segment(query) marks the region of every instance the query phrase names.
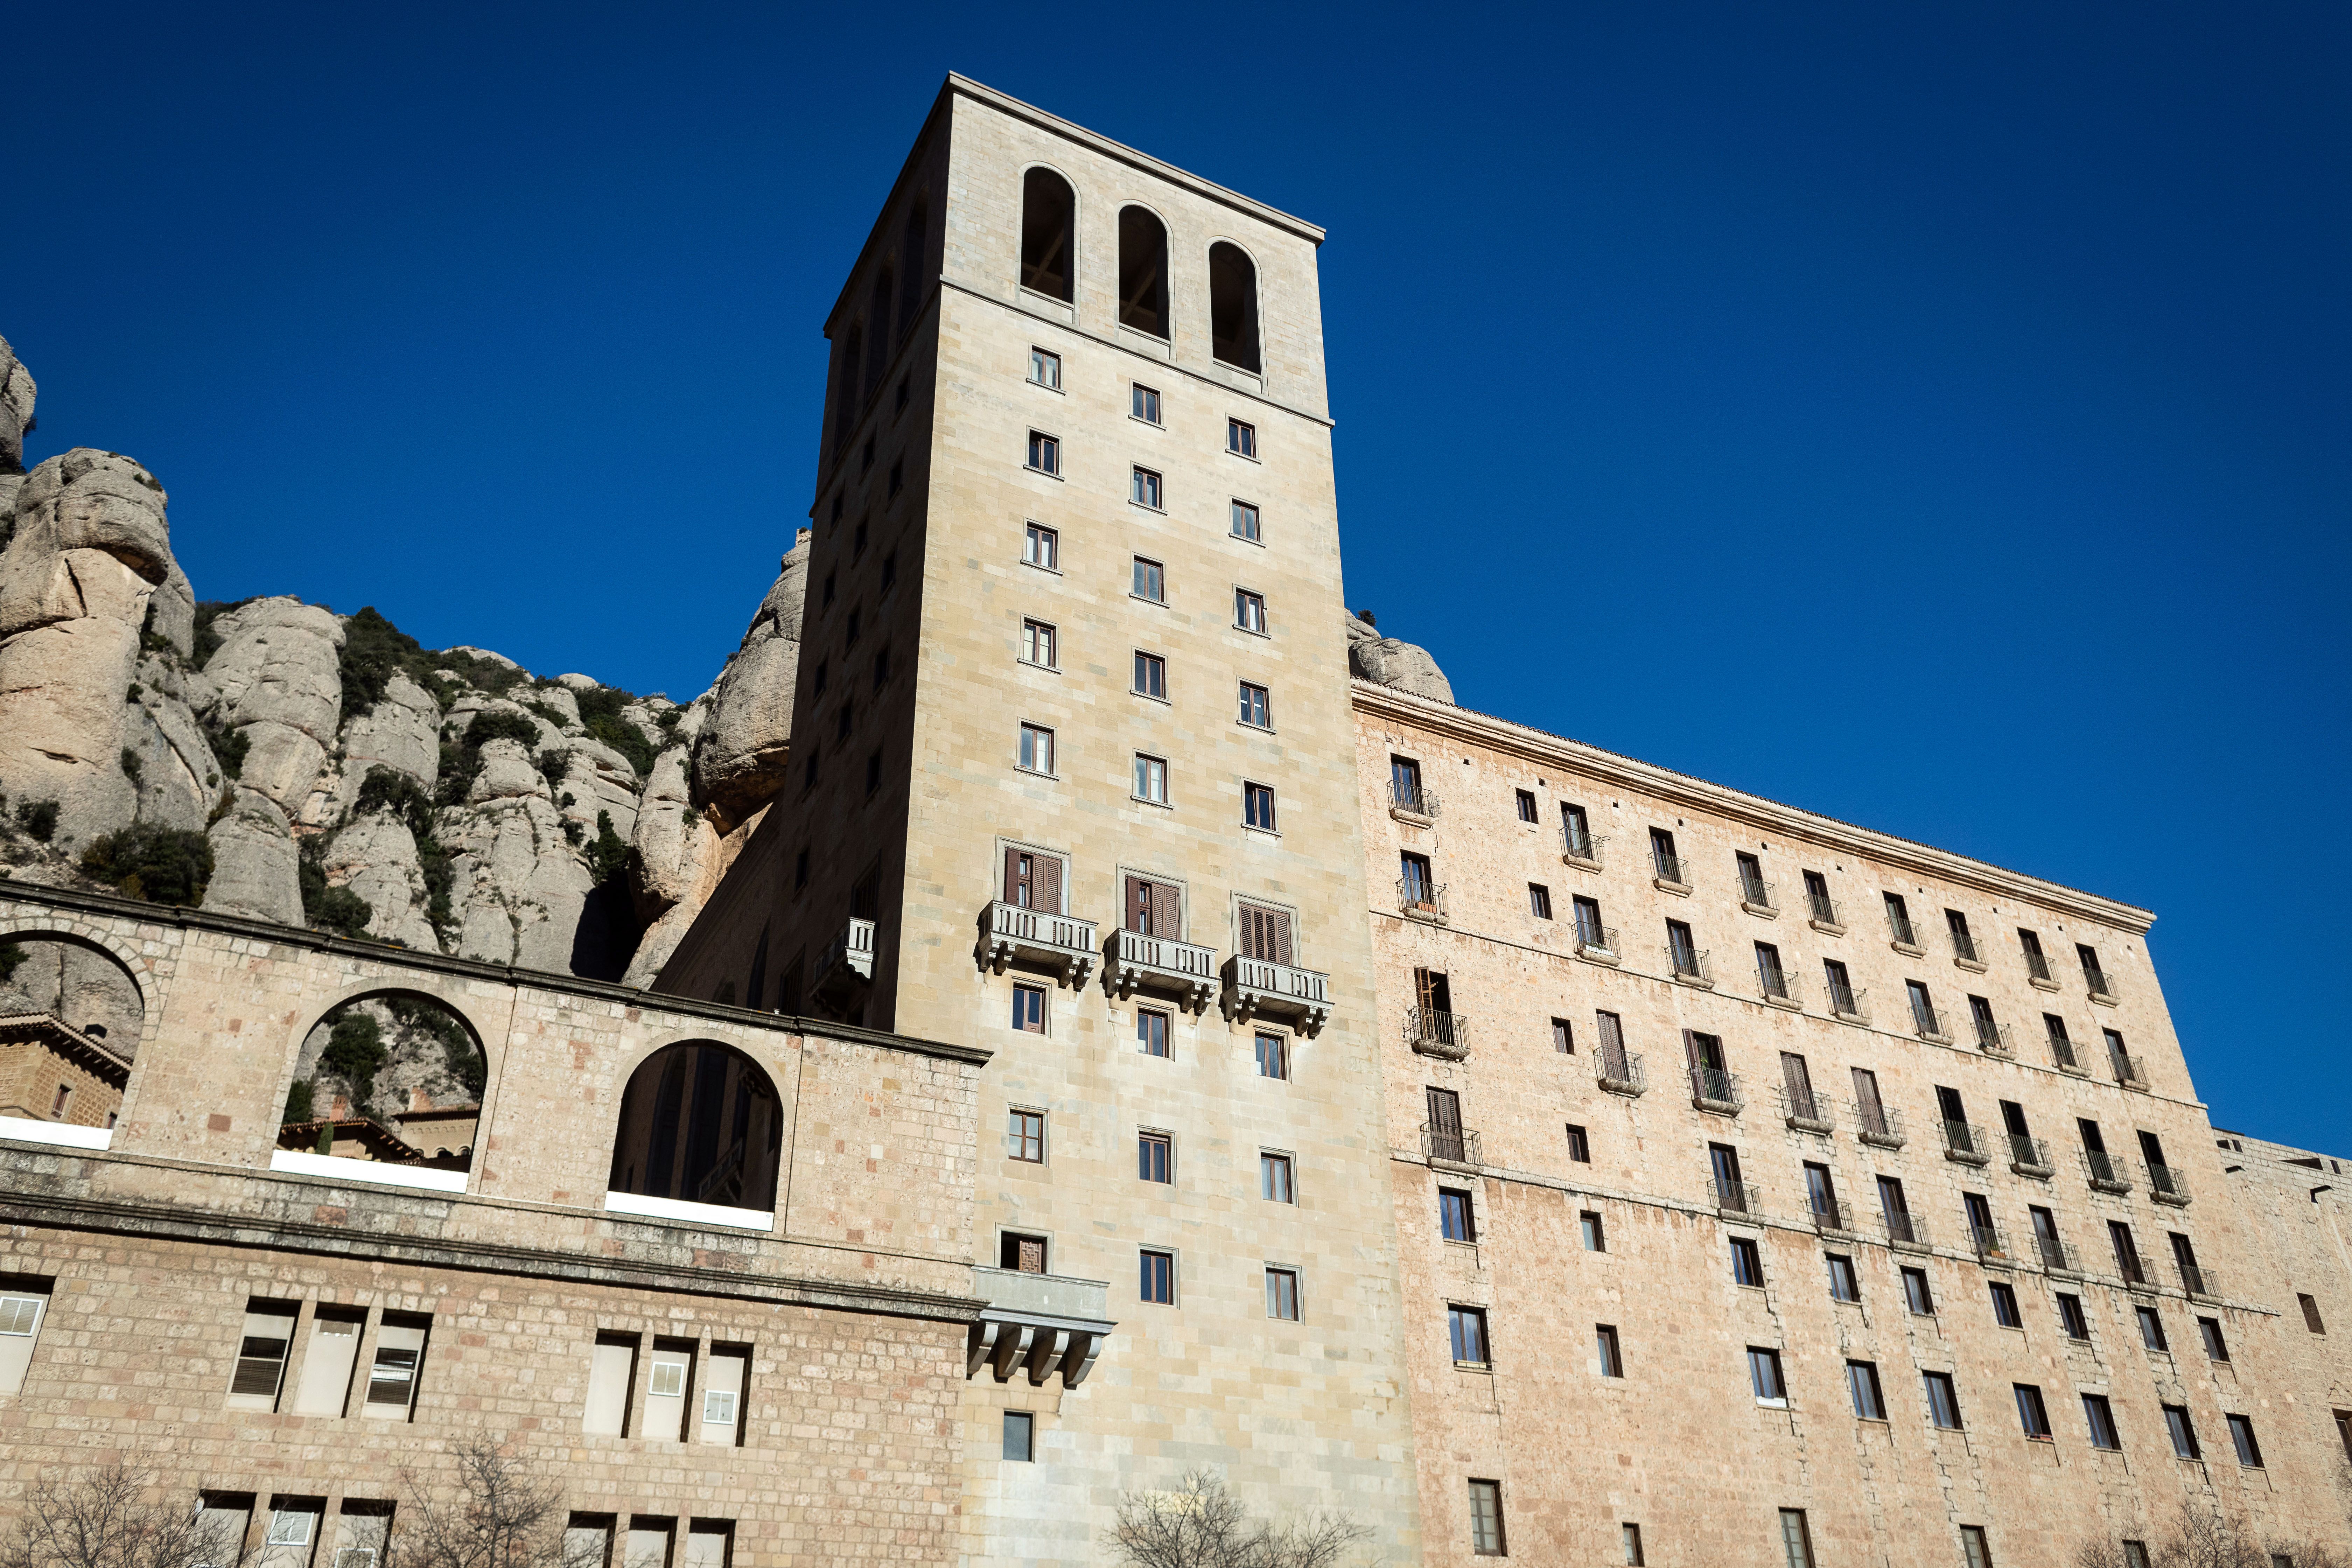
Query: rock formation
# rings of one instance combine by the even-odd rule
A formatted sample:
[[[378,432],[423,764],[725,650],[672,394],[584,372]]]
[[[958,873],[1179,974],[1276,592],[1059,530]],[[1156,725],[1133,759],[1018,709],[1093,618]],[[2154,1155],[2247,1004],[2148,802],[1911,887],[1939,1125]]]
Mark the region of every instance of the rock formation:
[[[1346,621],[1350,673],[1355,677],[1452,704],[1455,700],[1449,682],[1426,648],[1380,634],[1370,611],[1350,613]]]

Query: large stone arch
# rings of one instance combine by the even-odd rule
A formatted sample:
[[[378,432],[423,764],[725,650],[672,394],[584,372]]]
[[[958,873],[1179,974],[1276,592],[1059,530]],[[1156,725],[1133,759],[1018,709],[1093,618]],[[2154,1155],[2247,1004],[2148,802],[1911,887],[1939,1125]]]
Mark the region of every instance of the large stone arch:
[[[144,958],[110,932],[80,922],[18,916],[0,921],[0,946],[15,946],[27,955],[8,981],[0,984],[0,1012],[44,1012],[101,1040],[124,1058],[135,1059],[154,1032],[161,1009],[159,989]]]
[[[613,1151],[606,1190],[657,1200],[772,1213],[781,1183],[785,1103],[775,1073],[738,1042],[690,1035],[648,1049],[633,1064],[613,1116]]]
[[[472,1170],[479,1152],[503,1050],[477,1016],[478,999],[425,972],[389,971],[352,977],[327,999],[304,1009],[281,1067],[281,1089],[289,1096],[278,1135],[280,1148],[350,1158],[410,1160],[412,1149],[435,1169]],[[357,1009],[375,1026],[370,1031],[385,1054],[383,1067],[367,1077],[368,1100],[335,1105],[331,1088],[342,1079],[320,1070],[340,1018]],[[310,1084],[308,1108],[297,1107],[290,1099],[297,1086]]]

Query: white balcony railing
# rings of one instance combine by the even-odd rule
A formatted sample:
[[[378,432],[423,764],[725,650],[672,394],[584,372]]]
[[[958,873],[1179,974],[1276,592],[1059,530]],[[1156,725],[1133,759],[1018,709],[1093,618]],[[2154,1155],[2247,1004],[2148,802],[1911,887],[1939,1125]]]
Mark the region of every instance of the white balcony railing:
[[[852,916],[840,935],[819,954],[811,981],[812,994],[829,1002],[841,1002],[855,995],[872,981],[876,943],[876,921]]]
[[[1223,965],[1222,1009],[1229,1022],[1244,1023],[1260,1015],[1290,1017],[1303,1036],[1311,1039],[1318,1034],[1330,1016],[1329,979],[1326,973],[1234,953]]]
[[[1214,996],[1218,984],[1216,953],[1213,948],[1127,930],[1116,931],[1104,949],[1107,984],[1114,995],[1123,1001],[1139,990],[1176,996],[1181,1006],[1197,1013],[1203,1011]]]
[[[982,914],[981,963],[999,974],[1014,958],[1052,967],[1073,990],[1084,989],[1099,958],[1096,921],[994,900]]]

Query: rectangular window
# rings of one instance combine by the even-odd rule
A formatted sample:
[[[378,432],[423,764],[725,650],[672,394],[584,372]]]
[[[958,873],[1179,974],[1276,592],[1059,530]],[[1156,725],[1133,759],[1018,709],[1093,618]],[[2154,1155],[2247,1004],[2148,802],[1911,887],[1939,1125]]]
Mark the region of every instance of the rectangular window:
[[[2226,1419],[2239,1462],[2244,1467],[2258,1468],[2264,1468],[2250,1418],[2241,1415],[2228,1415]]]
[[[1271,728],[1270,694],[1266,687],[1243,680],[1238,687],[1238,719],[1241,723],[1259,728]]]
[[[1577,1124],[1566,1124],[1570,1158],[1575,1163],[1591,1163],[1589,1140],[1586,1129]]]
[[[1939,1428],[1960,1429],[1961,1422],[1953,1379],[1949,1373],[1929,1372],[1922,1374],[1932,1423]]]
[[[1022,629],[1020,659],[1024,662],[1049,668],[1057,668],[1057,631],[1052,625],[1031,619],[1024,619]]]
[[[246,1311],[228,1398],[230,1408],[275,1410],[297,1312],[295,1304],[253,1300]]]
[[[1003,1413],[1002,1458],[1008,1462],[1034,1462],[1034,1415],[1027,1412],[1008,1411]]]
[[[2052,1436],[2041,1389],[2036,1385],[2020,1384],[2012,1386],[2023,1434],[2029,1439],[2048,1441]]]
[[[1165,760],[1139,753],[1134,756],[1134,786],[1136,795],[1148,802],[1163,805],[1168,804],[1169,796],[1168,765]]]
[[[1465,1190],[1440,1188],[1438,1195],[1442,1237],[1446,1240],[1466,1243],[1475,1243],[1475,1216],[1472,1194]]]
[[[1595,1252],[1606,1252],[1605,1230],[1602,1216],[1596,1211],[1582,1211],[1580,1215],[1580,1230],[1585,1250]]]
[[[1488,1366],[1486,1311],[1482,1309],[1449,1305],[1448,1319],[1452,1357],[1456,1364],[1481,1367]]]
[[[1621,1542],[1624,1563],[1631,1568],[1642,1568],[1645,1563],[1640,1525],[1624,1521],[1621,1526]]]
[[[1235,589],[1235,624],[1238,628],[1261,635],[1269,635],[1266,605],[1262,595],[1244,589]]]
[[[1155,510],[1162,509],[1162,476],[1157,472],[1136,465],[1131,471],[1131,501]]]
[[[1755,1397],[1759,1404],[1783,1407],[1787,1402],[1785,1384],[1783,1381],[1780,1355],[1776,1350],[1749,1347],[1746,1352]]]
[[[2069,1339],[2076,1341],[2086,1341],[2091,1337],[2086,1318],[2078,1296],[2060,1292],[2056,1298],[2062,1322],[2062,1329]]]
[[[2199,1460],[2201,1456],[2188,1410],[2185,1406],[2168,1405],[2162,1406],[2169,1437],[2177,1458],[2189,1460]]]
[[[1901,1271],[1906,1302],[1912,1313],[1922,1315],[1934,1315],[1934,1306],[1927,1276],[1922,1268],[1904,1268]]]
[[[597,1336],[593,1348],[583,1428],[587,1433],[625,1436],[638,1350],[637,1336],[605,1332]]]
[[[1916,947],[1916,934],[1909,920],[1906,900],[1900,894],[1884,893],[1883,898],[1892,940],[1900,946]]]
[[[1173,1254],[1163,1251],[1142,1249],[1139,1254],[1139,1298],[1146,1304],[1173,1304]]]
[[[22,1281],[0,1292],[0,1396],[20,1394],[48,1303],[47,1287],[44,1282],[36,1289]]]
[[[1030,350],[1030,364],[1028,379],[1034,384],[1058,391],[1062,385],[1062,361],[1059,355],[1034,346]]]
[[[692,1341],[656,1340],[648,1377],[645,1430],[647,1434],[668,1441],[684,1437],[688,1392],[691,1380],[696,1348]]]
[[[2152,1568],[2145,1542],[2132,1540],[2126,1540],[2121,1542],[2123,1556],[2123,1568]],[[2274,1563],[2272,1568],[2278,1568]]]
[[[1552,1045],[1558,1054],[1574,1054],[1574,1046],[1571,1025],[1568,1019],[1555,1017],[1550,1020]]]
[[[2200,1318],[2198,1321],[2201,1343],[2210,1359],[2215,1362],[2227,1363],[2231,1360],[2218,1319]]]
[[[2131,1232],[2127,1224],[2118,1221],[2109,1221],[2108,1227],[2118,1269],[2125,1279],[2133,1283],[2145,1283],[2145,1276]]]
[[[2083,970],[2088,989],[2093,994],[2105,995],[2112,994],[2095,949],[2090,945],[2077,943],[2078,960]]]
[[[1550,896],[1548,888],[1538,884],[1531,883],[1527,886],[1531,917],[1538,920],[1548,921],[1553,919]]]
[[[365,1310],[320,1307],[314,1315],[311,1333],[293,1405],[294,1413],[339,1416],[345,1414],[366,1318]]]
[[[1023,563],[1049,570],[1058,571],[1058,534],[1055,529],[1033,521],[1026,524],[1024,542]]]
[[[1259,1076],[1277,1079],[1287,1079],[1287,1063],[1286,1037],[1268,1032],[1260,1032],[1255,1037],[1255,1058]]]
[[[1989,1286],[1994,1319],[1999,1327],[2021,1330],[2023,1326],[2018,1301],[2013,1288],[2001,1281],[1990,1281]]]
[[[1255,426],[1239,420],[1228,418],[1228,451],[1244,457],[1255,458],[1256,455]]]
[[[1993,1568],[1984,1529],[1973,1526],[1960,1526],[1960,1534],[1964,1551],[1964,1568]]]
[[[1846,1363],[1847,1379],[1855,1414],[1860,1419],[1882,1421],[1887,1417],[1876,1366],[1869,1361],[1850,1361]]]
[[[1736,868],[1744,903],[1762,908],[1770,908],[1769,889],[1763,877],[1759,858],[1748,852],[1735,852]]]
[[[1562,802],[1561,807],[1562,827],[1565,853],[1571,858],[1591,862],[1595,860],[1595,843],[1590,832],[1588,815],[1582,806]]]
[[[2134,1309],[2137,1325],[2145,1348],[2154,1353],[2168,1354],[2168,1348],[2159,1314],[2154,1308],[2140,1306]]]
[[[1135,383],[1131,384],[1131,414],[1133,417],[1155,426],[1162,425],[1160,392]]]
[[[2084,1394],[2082,1398],[2090,1444],[2095,1448],[2112,1451],[2121,1448],[2109,1399],[2105,1395]]]
[[[1761,1288],[1764,1283],[1759,1247],[1755,1240],[1744,1237],[1731,1237],[1729,1243],[1735,1283],[1744,1287]]]
[[[1518,821],[1533,826],[1538,820],[1538,808],[1535,795],[1531,792],[1522,789],[1515,791],[1516,805]]]
[[[1622,1379],[1624,1373],[1619,1334],[1615,1325],[1596,1325],[1596,1347],[1600,1374],[1604,1377]]]
[[[1300,1319],[1298,1283],[1297,1274],[1294,1270],[1268,1268],[1265,1273],[1267,1318],[1296,1322]]]
[[[1276,795],[1272,786],[1245,781],[1244,784],[1245,826],[1269,832],[1276,831]]]
[[[1506,1550],[1499,1482],[1472,1479],[1469,1482],[1472,1542],[1474,1555],[1504,1557]]]
[[[1286,1204],[1295,1204],[1294,1168],[1292,1158],[1286,1155],[1261,1152],[1261,1179],[1262,1197],[1267,1201]]]
[[[1045,994],[1043,987],[1017,983],[1013,988],[1011,1026],[1016,1030],[1043,1034],[1045,1028]]]
[[[1802,1510],[1780,1510],[1780,1514],[1782,1540],[1787,1568],[1813,1568],[1814,1560],[1811,1552],[1806,1514]]]
[[[1841,1255],[1825,1255],[1831,1296],[1834,1301],[1857,1302],[1861,1300],[1857,1274],[1852,1258]]]
[[[378,1340],[363,1406],[365,1415],[407,1418],[413,1408],[427,1340],[429,1318],[387,1313],[378,1326]]]
[[[1055,759],[1055,738],[1054,730],[1024,722],[1020,728],[1018,756],[1018,766],[1024,770],[1046,774],[1054,774]]]
[[[1576,939],[1580,947],[1595,949],[1605,952],[1609,951],[1609,942],[1597,900],[1585,896],[1572,896],[1571,905],[1574,920]]]
[[[2297,1299],[2307,1331],[2311,1333],[2324,1335],[2326,1331],[2315,1300],[2312,1295],[2297,1292]]]
[[[1040,1111],[1014,1110],[1008,1113],[1006,1152],[1011,1159],[1026,1163],[1043,1163],[1045,1157],[1045,1113]]]
[[[1957,958],[1974,963],[1979,960],[1965,912],[1947,909],[1948,931]]]
[[[709,1361],[707,1379],[702,1390],[699,1438],[703,1444],[733,1447],[740,1445],[743,1399],[751,1357],[750,1347],[714,1345]]]
[[[1139,1049],[1144,1055],[1163,1058],[1170,1056],[1169,1035],[1170,1015],[1159,1009],[1139,1008],[1137,1016],[1137,1037]]]
[[[1060,470],[1058,438],[1032,429],[1028,435],[1026,468],[1043,474],[1058,477]]]
[[[1648,830],[1655,877],[1664,881],[1678,885],[1686,885],[1682,864],[1676,852],[1674,836],[1670,831],[1654,827]]]
[[[1131,559],[1131,595],[1155,604],[1165,604],[1164,568],[1160,563],[1138,556]]]
[[[1285,912],[1244,903],[1239,907],[1242,922],[1241,952],[1245,957],[1287,965],[1294,962],[1290,915]]]
[[[1231,501],[1230,531],[1233,536],[1249,542],[1261,542],[1260,512],[1257,506],[1236,499]]]
[[[1147,1132],[1139,1134],[1138,1152],[1138,1174],[1140,1181],[1160,1184],[1172,1183],[1172,1140],[1166,1134]]]
[[[2333,1416],[2347,1461],[2352,1461],[2352,1412],[2335,1411]]]

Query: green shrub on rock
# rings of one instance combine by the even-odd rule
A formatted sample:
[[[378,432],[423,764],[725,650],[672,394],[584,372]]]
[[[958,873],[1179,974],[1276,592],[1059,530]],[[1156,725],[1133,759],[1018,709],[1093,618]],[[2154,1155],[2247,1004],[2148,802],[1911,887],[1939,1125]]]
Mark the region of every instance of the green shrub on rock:
[[[135,823],[114,833],[100,836],[85,847],[80,861],[82,870],[132,898],[163,904],[192,906],[201,903],[215,865],[211,844],[204,833],[166,827],[152,823]]]

